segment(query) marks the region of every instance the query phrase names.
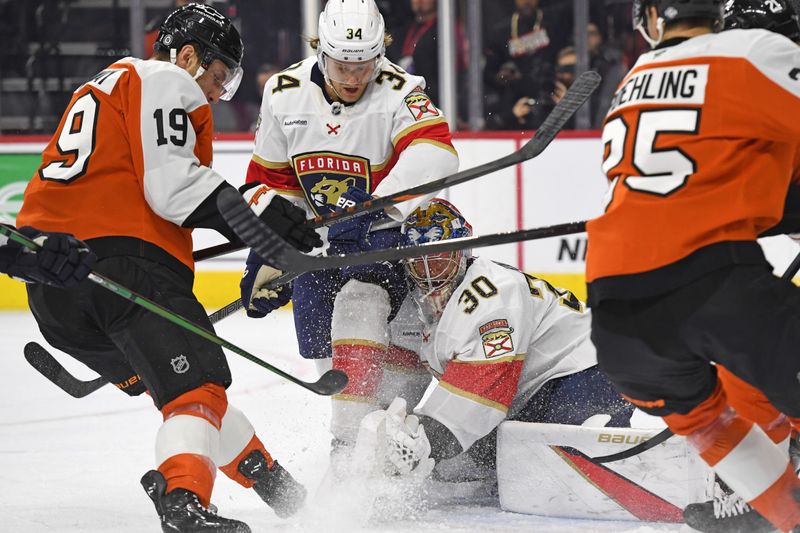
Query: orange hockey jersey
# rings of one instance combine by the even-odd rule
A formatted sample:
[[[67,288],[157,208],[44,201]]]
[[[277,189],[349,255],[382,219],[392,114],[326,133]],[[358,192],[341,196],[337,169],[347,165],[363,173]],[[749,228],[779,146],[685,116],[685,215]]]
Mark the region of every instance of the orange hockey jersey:
[[[789,182],[796,175],[800,145],[800,48],[782,36],[762,30],[733,30],[696,37],[644,54],[621,83],[613,99],[603,129],[604,156],[603,169],[611,183],[604,214],[588,223],[587,282],[591,283],[606,277],[645,273],[673,264],[708,246],[729,241],[751,241],[780,220]]]
[[[212,119],[210,107],[201,89],[187,72],[167,62],[126,58],[108,67],[76,90],[54,136],[43,153],[42,163],[25,191],[23,206],[17,218],[17,226],[30,225],[43,230],[70,232],[84,240],[106,237],[125,237],[138,239],[157,246],[193,269],[191,230],[179,227],[186,219],[224,180],[210,168],[212,157]]]

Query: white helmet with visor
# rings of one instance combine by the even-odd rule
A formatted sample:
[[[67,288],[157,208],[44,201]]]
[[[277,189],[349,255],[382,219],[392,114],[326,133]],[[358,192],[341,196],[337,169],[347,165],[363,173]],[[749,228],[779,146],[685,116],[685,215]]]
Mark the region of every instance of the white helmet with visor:
[[[349,85],[362,85],[374,80],[380,71],[380,65],[385,53],[385,26],[383,18],[374,0],[329,0],[319,18],[317,56],[319,67],[327,80]]]

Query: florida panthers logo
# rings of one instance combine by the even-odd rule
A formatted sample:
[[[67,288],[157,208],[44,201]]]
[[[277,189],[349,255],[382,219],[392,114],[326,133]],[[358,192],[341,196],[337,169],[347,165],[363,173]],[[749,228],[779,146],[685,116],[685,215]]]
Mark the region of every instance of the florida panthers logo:
[[[500,319],[489,322],[479,327],[479,333],[481,336],[484,353],[486,358],[492,358],[514,353],[514,348],[512,334],[514,330],[505,319]]]
[[[319,215],[333,211],[337,207],[340,196],[351,186],[371,193],[371,174],[369,162],[366,158],[331,152],[301,154],[293,157],[293,163],[294,169],[307,200],[315,214]]]
[[[335,180],[324,177],[314,185],[311,190],[309,195],[315,206],[338,205],[341,194],[345,192],[351,186],[356,186],[356,180],[353,176],[342,180]]]
[[[418,244],[468,236],[472,235],[472,228],[463,217],[450,203],[440,199],[435,199],[425,208],[419,208],[407,218],[404,224],[404,231],[411,243]]]

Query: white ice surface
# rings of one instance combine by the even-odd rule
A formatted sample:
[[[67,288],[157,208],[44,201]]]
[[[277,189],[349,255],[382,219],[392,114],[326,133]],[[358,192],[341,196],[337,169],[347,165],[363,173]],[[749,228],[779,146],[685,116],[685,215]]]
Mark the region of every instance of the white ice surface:
[[[154,466],[153,442],[161,418],[147,396],[130,398],[109,385],[81,400],[71,398],[36,373],[23,359],[23,345],[32,340],[44,343],[31,315],[21,313],[0,313],[0,489],[0,531],[17,533],[40,532],[99,532],[132,533],[161,531],[152,505],[138,483],[142,474]],[[366,512],[341,503],[351,496],[314,494],[326,468],[329,442],[329,400],[307,391],[234,354],[228,356],[234,379],[228,399],[246,413],[270,452],[308,487],[313,496],[310,508],[288,521],[279,520],[256,495],[219,473],[212,500],[219,508],[220,514],[246,521],[255,532],[278,531],[346,532],[369,531],[415,532],[424,531],[466,532],[479,531],[499,532],[532,531],[545,533],[586,532],[612,532],[641,533],[689,530],[681,525],[573,520],[530,516],[504,512],[497,507],[474,505],[440,505],[413,517],[367,523]],[[217,334],[275,365],[306,380],[316,380],[314,365],[297,356],[291,312],[278,312],[262,320],[247,319],[242,312],[220,323]],[[81,380],[96,377],[91,371],[55,350],[59,360]]]

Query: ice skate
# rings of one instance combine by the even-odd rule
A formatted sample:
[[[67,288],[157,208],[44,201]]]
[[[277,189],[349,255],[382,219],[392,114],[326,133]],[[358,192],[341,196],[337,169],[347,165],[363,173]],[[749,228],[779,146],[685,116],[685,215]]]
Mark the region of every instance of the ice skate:
[[[306,489],[292,477],[276,460],[270,469],[264,456],[259,450],[254,450],[239,463],[237,470],[246,477],[256,481],[253,487],[256,492],[275,512],[281,518],[287,518],[295,514],[305,501],[306,495]]]
[[[165,479],[161,473],[155,470],[151,470],[142,477],[141,484],[155,505],[161,521],[162,531],[166,533],[203,533],[207,532],[222,533],[250,533],[251,529],[243,522],[218,516],[215,510],[203,507],[196,494],[180,487],[165,494],[167,484]]]
[[[689,504],[684,510],[684,522],[694,529],[706,533],[735,533],[739,532],[758,533],[770,532],[775,530],[771,523],[760,515],[745,501],[718,478],[714,484],[714,495],[712,500],[706,502]]]

